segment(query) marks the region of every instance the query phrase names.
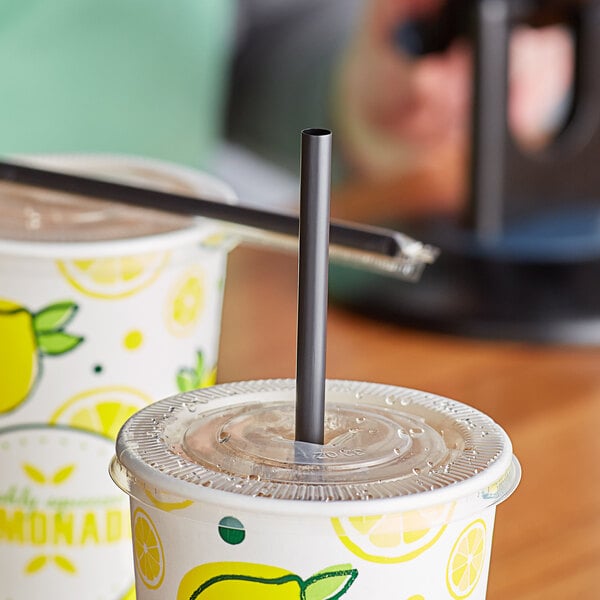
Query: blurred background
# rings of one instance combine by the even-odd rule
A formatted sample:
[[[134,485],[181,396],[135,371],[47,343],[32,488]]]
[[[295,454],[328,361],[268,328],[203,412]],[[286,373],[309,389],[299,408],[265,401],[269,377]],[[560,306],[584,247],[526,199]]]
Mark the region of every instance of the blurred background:
[[[397,227],[442,248],[442,257],[420,286],[408,286],[342,269],[332,272],[332,298],[354,308],[404,323],[471,335],[590,344],[600,340],[598,308],[590,298],[597,285],[600,244],[597,193],[600,183],[594,159],[598,150],[598,3],[594,0],[261,0],[180,0],[171,6],[159,0],[58,1],[49,6],[35,0],[0,3],[0,59],[2,63],[0,131],[0,151],[5,154],[97,152],[149,156],[209,170],[234,186],[242,202],[296,210],[298,193],[299,131],[308,126],[334,130],[334,217]]]
[[[330,275],[332,305],[329,318],[328,376],[409,386],[460,399],[488,413],[508,430],[524,469],[523,485],[506,506],[496,536],[489,600],[596,600],[600,553],[599,399],[600,283],[600,168],[600,0],[157,0],[0,0],[0,154],[102,153],[151,157],[210,171],[233,186],[243,202],[296,211],[301,128],[328,127],[334,131],[334,183],[331,214],[342,219],[392,226],[442,248],[440,257],[417,285],[333,266]],[[230,256],[219,360],[219,382],[294,375],[296,259],[272,251],[238,248]]]

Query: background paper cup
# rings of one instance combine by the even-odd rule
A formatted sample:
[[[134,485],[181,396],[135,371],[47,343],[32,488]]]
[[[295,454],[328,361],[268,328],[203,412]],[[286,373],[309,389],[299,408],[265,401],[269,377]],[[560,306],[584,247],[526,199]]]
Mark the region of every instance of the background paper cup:
[[[130,497],[138,599],[208,600],[242,598],[336,599],[397,598],[402,600],[485,599],[496,505],[513,493],[521,473],[506,433],[487,416],[458,402],[409,389],[353,382],[328,381],[328,419],[333,428],[345,409],[356,422],[357,435],[351,430],[329,439],[324,447],[287,442],[280,436],[282,420],[262,412],[255,428],[246,420],[259,404],[287,403],[292,424],[294,388],[294,381],[260,381],[225,385],[169,398],[141,411],[126,424],[119,435],[110,475]],[[373,431],[378,417],[396,423],[395,413],[402,430],[395,441]],[[191,442],[189,432],[211,420],[215,424],[213,435],[201,435]],[[445,439],[447,452],[424,445]],[[295,452],[302,466],[294,466],[286,451]],[[253,467],[259,455],[266,459],[262,466]],[[246,446],[247,457],[235,450]],[[372,447],[362,445],[371,435]],[[397,474],[379,478],[385,471]],[[271,436],[272,445],[263,444]]]
[[[215,378],[226,260],[230,244],[214,223],[146,213],[133,209],[66,197],[54,192],[34,191],[35,200],[29,205],[26,189],[7,186],[1,193],[16,194],[16,202],[0,204],[5,228],[25,221],[28,226],[0,238],[0,600],[52,597],[70,599],[120,600],[133,597],[133,575],[127,502],[111,483],[107,470],[118,429],[134,412],[165,395],[214,383]],[[122,179],[142,185],[149,181],[172,191],[195,193],[233,202],[233,191],[205,174],[159,162],[128,157],[37,157],[35,164]]]

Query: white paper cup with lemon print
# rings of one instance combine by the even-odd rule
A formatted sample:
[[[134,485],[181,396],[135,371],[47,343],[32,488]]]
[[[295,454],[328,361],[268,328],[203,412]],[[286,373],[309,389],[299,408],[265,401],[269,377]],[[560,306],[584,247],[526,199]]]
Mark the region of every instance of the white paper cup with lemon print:
[[[520,469],[507,434],[486,415],[463,404],[420,391],[368,383],[328,381],[324,446],[293,442],[295,383],[287,379],[220,385],[170,397],[142,410],[127,422],[119,434],[110,476],[130,497],[138,600],[222,600],[226,598],[312,600],[391,598],[402,600],[485,599],[496,505],[511,494],[519,482]]]
[[[119,600],[133,597],[133,576],[128,506],[107,476],[107,467],[119,428],[133,413],[160,397],[214,383],[227,252],[233,243],[214,222],[184,218],[4,183],[0,187],[0,582],[0,600],[40,599],[52,589],[52,596],[68,599]],[[156,161],[120,157],[74,156],[27,159],[34,164],[144,185],[148,182],[165,190],[207,196],[227,202],[236,200],[228,186],[202,173]]]

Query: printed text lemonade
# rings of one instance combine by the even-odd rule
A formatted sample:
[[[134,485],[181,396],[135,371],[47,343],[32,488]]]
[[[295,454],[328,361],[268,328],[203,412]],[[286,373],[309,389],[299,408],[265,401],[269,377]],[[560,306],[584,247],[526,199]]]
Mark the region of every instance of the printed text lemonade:
[[[48,546],[73,546],[100,545],[117,543],[130,537],[129,515],[127,511],[113,508],[69,511],[39,509],[29,510],[0,507],[0,542],[21,545]]]

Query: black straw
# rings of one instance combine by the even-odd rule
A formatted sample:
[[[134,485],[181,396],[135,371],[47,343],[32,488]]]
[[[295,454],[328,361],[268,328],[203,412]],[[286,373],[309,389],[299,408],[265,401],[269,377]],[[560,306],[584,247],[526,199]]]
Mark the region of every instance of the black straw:
[[[176,194],[163,191],[64,173],[51,170],[46,170],[0,160],[0,180],[25,185],[118,202],[139,207],[159,210],[189,216],[198,216],[265,230],[295,237],[298,232],[298,219],[297,215],[239,205],[225,204],[219,201],[199,197]],[[331,225],[330,234],[332,244],[352,249],[375,253],[387,257],[401,256],[403,250],[397,232],[375,227],[336,223]]]
[[[327,304],[331,162],[331,132],[323,129],[307,129],[302,132],[302,148],[299,239],[298,312],[296,390],[296,441],[324,444],[325,383]]]

